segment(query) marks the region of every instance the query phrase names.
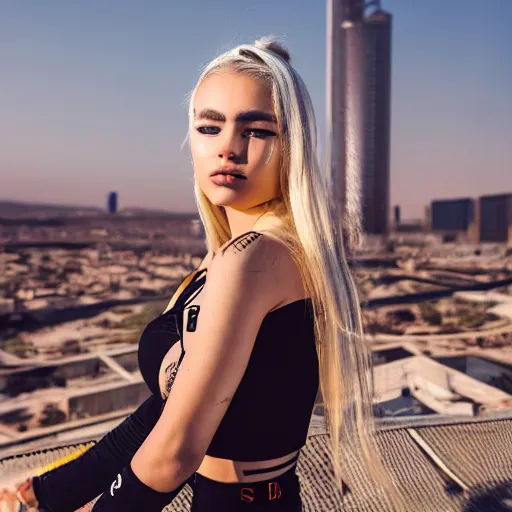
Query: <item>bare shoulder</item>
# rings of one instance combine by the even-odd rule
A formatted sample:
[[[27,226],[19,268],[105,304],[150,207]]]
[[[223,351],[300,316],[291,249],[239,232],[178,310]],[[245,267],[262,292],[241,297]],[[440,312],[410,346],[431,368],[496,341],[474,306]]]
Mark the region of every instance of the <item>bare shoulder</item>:
[[[210,264],[207,281],[211,287],[215,286],[227,291],[230,287],[243,288],[246,294],[256,294],[264,298],[266,305],[272,307],[283,300],[283,269],[291,258],[284,244],[272,237],[260,232],[250,231],[231,240],[225,244],[217,251]]]

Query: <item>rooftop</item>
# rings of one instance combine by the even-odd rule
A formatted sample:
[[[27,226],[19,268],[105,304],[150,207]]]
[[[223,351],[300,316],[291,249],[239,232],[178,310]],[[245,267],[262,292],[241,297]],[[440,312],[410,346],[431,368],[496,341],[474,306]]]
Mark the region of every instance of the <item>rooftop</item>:
[[[472,511],[491,510],[504,511],[512,509],[512,410],[476,418],[446,416],[382,419],[378,420],[377,442],[383,451],[385,468],[397,484],[399,490],[407,496],[409,510],[431,512]],[[309,429],[307,443],[302,450],[297,469],[301,484],[301,494],[305,512],[348,511],[386,512],[393,510],[383,497],[372,491],[370,479],[357,460],[352,460],[346,479],[346,488],[343,493],[335,486],[330,458],[329,439],[323,417],[313,415]],[[98,434],[70,440],[66,443],[47,440],[38,451],[14,453],[0,460],[0,471],[3,481],[19,479],[53,461],[67,455],[102,436]],[[187,485],[166,511],[183,512],[190,510],[192,493]]]

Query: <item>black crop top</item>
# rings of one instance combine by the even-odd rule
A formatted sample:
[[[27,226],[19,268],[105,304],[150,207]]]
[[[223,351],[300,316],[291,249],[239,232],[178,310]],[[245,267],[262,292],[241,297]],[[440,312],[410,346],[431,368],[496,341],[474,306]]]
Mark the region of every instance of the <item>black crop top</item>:
[[[176,343],[181,341],[181,337],[180,333],[183,332],[183,311],[192,295],[205,284],[206,276],[206,268],[197,273],[189,284],[182,292],[174,305],[170,310],[156,318],[147,325],[140,336],[138,354],[138,362],[141,373],[145,381],[153,394],[160,396],[161,394],[159,386],[159,373],[162,361],[170,348]]]
[[[300,449],[306,443],[308,427],[319,385],[319,365],[314,338],[314,328],[311,299],[307,298],[290,303],[268,313],[261,324],[246,370],[229,406],[206,452],[207,455],[238,461],[257,461],[276,458]],[[207,270],[203,269],[197,273],[181,294],[172,309],[150,322],[141,334],[138,354],[140,370],[148,386],[153,393],[160,396],[159,381],[159,370],[165,354],[175,343],[180,342],[180,334],[183,330],[183,309],[192,302],[197,290],[205,284]]]

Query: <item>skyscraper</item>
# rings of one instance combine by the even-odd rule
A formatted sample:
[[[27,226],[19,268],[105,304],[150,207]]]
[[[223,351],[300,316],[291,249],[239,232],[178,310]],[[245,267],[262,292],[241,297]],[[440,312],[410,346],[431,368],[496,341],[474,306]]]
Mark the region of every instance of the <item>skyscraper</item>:
[[[394,208],[394,225],[395,229],[398,229],[400,227],[401,221],[401,210],[399,205],[395,205]]]
[[[365,134],[363,145],[364,150],[362,184],[362,206],[363,228],[366,233],[382,234],[387,233],[389,226],[390,204],[390,174],[389,170],[390,150],[390,107],[391,85],[391,15],[379,8],[371,14],[363,18],[365,45],[365,85],[363,94]]]
[[[117,213],[117,192],[110,192],[108,197],[108,201],[107,208],[109,213],[113,214]]]
[[[350,227],[359,224],[359,229],[371,234],[386,234],[389,229],[390,206],[389,193],[391,64],[391,15],[381,9],[379,0],[329,0],[327,46],[327,87],[328,155],[333,169],[332,182],[335,198],[340,204],[344,223]]]

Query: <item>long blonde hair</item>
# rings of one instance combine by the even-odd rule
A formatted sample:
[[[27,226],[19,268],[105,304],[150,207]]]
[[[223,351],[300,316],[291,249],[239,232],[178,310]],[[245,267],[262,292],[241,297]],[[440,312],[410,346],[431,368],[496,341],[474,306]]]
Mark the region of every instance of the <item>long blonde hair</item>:
[[[388,477],[383,470],[375,447],[372,408],[373,385],[369,350],[365,343],[358,295],[346,261],[343,229],[328,187],[328,175],[322,172],[316,154],[317,141],[315,116],[309,94],[300,76],[289,63],[290,58],[287,50],[270,38],[263,38],[250,45],[241,45],[220,55],[205,66],[195,87],[189,97],[189,131],[193,128],[194,112],[193,107],[196,91],[204,79],[220,69],[229,69],[265,80],[271,89],[284,154],[280,177],[282,198],[277,212],[272,201],[269,207],[283,220],[280,229],[272,228],[275,235],[287,245],[301,273],[306,293],[312,298],[315,318],[315,335],[320,367],[320,389],[324,404],[326,420],[332,445],[333,463],[337,483],[341,487],[347,463],[354,457],[361,460],[377,484],[394,494]],[[211,203],[195,181],[195,197],[206,235],[206,243],[209,251],[215,251],[231,238],[229,224],[222,208]],[[349,233],[349,238],[356,238],[358,233]]]

